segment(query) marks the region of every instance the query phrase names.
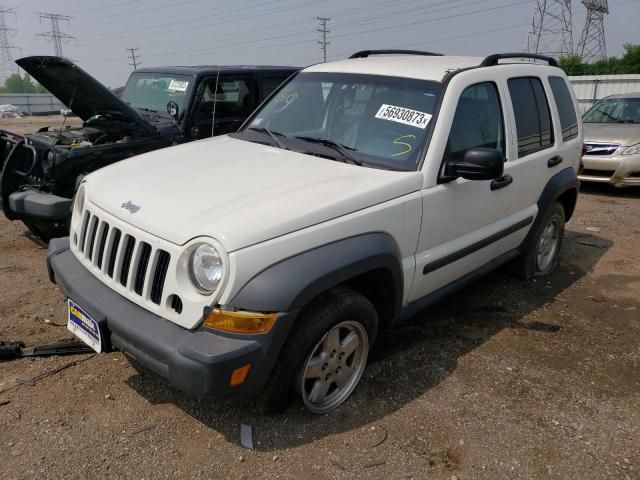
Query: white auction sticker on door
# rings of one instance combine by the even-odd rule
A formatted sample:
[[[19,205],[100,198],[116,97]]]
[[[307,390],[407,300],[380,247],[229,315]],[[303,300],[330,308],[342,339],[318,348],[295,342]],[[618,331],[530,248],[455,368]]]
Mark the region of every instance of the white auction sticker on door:
[[[185,92],[187,90],[189,83],[188,81],[183,81],[172,79],[168,87],[169,90]]]
[[[383,104],[380,108],[375,116],[375,118],[387,120],[396,122],[416,127],[424,130],[433,116],[430,114],[410,109],[391,105]]]

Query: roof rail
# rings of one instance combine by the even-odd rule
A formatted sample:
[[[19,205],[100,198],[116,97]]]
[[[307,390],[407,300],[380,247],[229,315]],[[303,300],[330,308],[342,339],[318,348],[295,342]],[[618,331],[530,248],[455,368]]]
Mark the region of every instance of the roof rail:
[[[542,60],[547,62],[549,66],[558,67],[558,63],[554,58],[547,56],[535,54],[525,53],[503,53],[499,54],[494,54],[486,57],[481,63],[480,67],[494,66],[499,64],[499,60],[504,59],[510,59],[521,58]]]
[[[430,52],[414,50],[382,49],[384,50],[367,50],[359,51],[351,55],[348,59],[361,58],[365,58],[374,55],[394,54],[411,55],[434,56],[442,56],[442,54]]]

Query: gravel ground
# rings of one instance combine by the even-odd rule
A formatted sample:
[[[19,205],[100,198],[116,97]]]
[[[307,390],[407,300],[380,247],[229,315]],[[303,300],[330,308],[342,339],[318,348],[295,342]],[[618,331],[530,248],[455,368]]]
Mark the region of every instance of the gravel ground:
[[[521,478],[640,479],[640,298],[640,244],[640,192],[588,185],[581,196],[575,216],[568,225],[559,270],[549,278],[532,281],[516,280],[504,271],[495,272],[379,339],[363,379],[352,399],[329,416],[312,416],[294,401],[285,414],[262,417],[253,412],[250,404],[224,400],[200,400],[175,391],[160,378],[131,362],[121,353],[16,360],[2,363],[0,370],[0,478],[160,478],[433,479],[516,479]],[[70,338],[65,328],[65,300],[46,277],[45,248],[32,239],[21,224],[0,219],[0,338],[34,345]],[[240,423],[253,426],[254,452],[240,446]],[[35,379],[35,385],[16,385],[16,379]]]

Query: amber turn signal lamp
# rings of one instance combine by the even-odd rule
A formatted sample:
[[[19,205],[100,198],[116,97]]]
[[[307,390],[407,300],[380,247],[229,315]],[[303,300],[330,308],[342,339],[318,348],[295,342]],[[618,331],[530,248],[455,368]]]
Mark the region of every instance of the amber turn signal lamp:
[[[236,386],[241,384],[244,382],[251,367],[251,364],[247,364],[238,368],[233,371],[230,380],[230,386]]]
[[[273,326],[277,319],[277,314],[267,314],[259,313],[238,311],[240,312],[225,311],[218,309],[213,309],[204,320],[204,326],[214,329],[233,333],[252,334],[259,334],[268,332]]]

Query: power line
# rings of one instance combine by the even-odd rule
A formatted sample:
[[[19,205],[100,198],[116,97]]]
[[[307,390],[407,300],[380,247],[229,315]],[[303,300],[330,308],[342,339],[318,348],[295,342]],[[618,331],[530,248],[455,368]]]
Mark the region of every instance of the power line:
[[[14,36],[17,31],[14,29],[6,27],[6,15],[11,14],[15,17],[15,8],[11,8],[0,6],[0,78],[1,79],[3,86],[9,76],[18,73],[16,66],[13,59],[12,50],[18,48],[9,44],[9,36]]]
[[[38,13],[41,23],[43,19],[45,20],[49,20],[51,24],[51,31],[37,34],[37,36],[48,38],[54,45],[55,55],[59,57],[63,56],[62,44],[76,38],[72,36],[60,31],[60,22],[67,22],[67,25],[72,17],[69,16],[51,13]]]
[[[139,48],[127,48],[126,50],[130,52],[129,57],[128,57],[131,61],[130,65],[133,66],[134,70],[137,70],[137,66],[141,64],[139,60],[139,56],[137,53],[139,50]]]
[[[327,34],[331,32],[327,27],[327,23],[332,19],[328,17],[316,17],[320,23],[320,27],[317,31],[321,33],[321,38],[318,42],[320,45],[323,52],[323,61],[326,62],[327,60],[327,46],[331,43],[327,39]]]

